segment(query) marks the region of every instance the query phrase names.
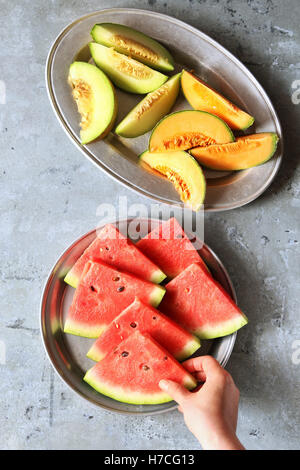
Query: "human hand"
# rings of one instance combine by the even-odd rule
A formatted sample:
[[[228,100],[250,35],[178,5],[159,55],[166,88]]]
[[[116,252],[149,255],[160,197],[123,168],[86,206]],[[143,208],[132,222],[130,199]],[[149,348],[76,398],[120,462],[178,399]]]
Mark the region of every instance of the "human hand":
[[[239,392],[230,374],[222,368],[216,360],[210,356],[201,356],[184,361],[183,365],[198,381],[203,383],[197,391],[191,392],[175,382],[170,380],[161,380],[159,384],[160,388],[169,394],[179,405],[179,410],[183,413],[186,425],[199,441],[204,449],[209,450],[243,450],[244,448],[236,436],[236,431],[238,414]]]

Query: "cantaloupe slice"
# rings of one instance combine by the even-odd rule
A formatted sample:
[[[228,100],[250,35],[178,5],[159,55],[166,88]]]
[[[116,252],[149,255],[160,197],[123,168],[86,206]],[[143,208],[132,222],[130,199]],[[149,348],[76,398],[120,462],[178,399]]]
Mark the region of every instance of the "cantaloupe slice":
[[[199,210],[205,198],[206,186],[205,178],[201,168],[193,157],[183,151],[179,152],[153,153],[146,151],[140,156],[140,162],[141,166],[150,168],[173,183],[174,187],[178,192],[182,201],[190,208],[195,211]]]
[[[194,147],[233,142],[234,137],[230,129],[226,123],[215,115],[203,111],[185,110],[170,114],[161,120],[154,129],[150,137],[149,146],[150,153],[175,152],[179,150],[186,150]]]
[[[243,130],[251,126],[254,121],[254,117],[243,111],[220,94],[203,81],[189,72],[184,70],[181,79],[182,90],[187,100],[194,109],[197,110],[207,111],[216,115],[223,119],[232,129],[238,130]]]
[[[277,133],[259,133],[257,134],[237,138],[236,142],[220,145],[212,145],[206,148],[200,147],[192,149],[190,152],[201,164],[210,169],[228,171],[247,169],[261,164],[267,161],[272,157],[276,150],[278,139]]]

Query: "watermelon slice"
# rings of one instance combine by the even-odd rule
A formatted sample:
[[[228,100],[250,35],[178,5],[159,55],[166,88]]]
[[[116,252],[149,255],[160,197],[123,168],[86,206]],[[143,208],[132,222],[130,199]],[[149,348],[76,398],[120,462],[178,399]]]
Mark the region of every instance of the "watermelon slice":
[[[85,264],[89,260],[99,260],[113,266],[118,269],[134,274],[138,277],[156,283],[160,283],[167,276],[135,246],[128,238],[124,237],[115,226],[111,224],[107,224],[99,233],[96,238],[83,253],[65,277],[64,281],[76,289]]]
[[[164,347],[174,356],[180,361],[192,355],[200,346],[200,341],[195,337],[164,315],[159,312],[154,308],[144,303],[140,299],[136,298],[133,303],[112,321],[106,330],[95,342],[92,346],[87,355],[91,359],[98,362],[104,358],[109,352],[113,350],[125,339],[138,330],[142,333],[149,333],[160,345]]]
[[[100,262],[96,262],[88,261],[86,264],[69,310],[64,329],[66,333],[93,338],[97,338],[107,327],[114,318],[125,308],[132,303],[137,295],[146,303],[156,306],[160,303],[165,292],[164,288],[155,284],[140,279],[130,274],[122,272]]]
[[[136,404],[155,404],[164,403],[172,400],[167,394],[160,389],[158,384],[161,379],[169,379],[175,381],[189,389],[193,389],[196,385],[196,381],[170,354],[148,335],[142,335],[138,330],[121,343],[115,350],[110,352],[103,360],[99,362],[86,373],[84,380],[99,392],[116,400],[127,403]]]
[[[169,220],[162,223],[155,229],[137,243],[137,247],[150,259],[162,269],[169,278],[174,278],[190,265],[196,262],[200,263],[204,266],[206,266],[191,242],[176,219],[171,217]]]
[[[220,284],[214,280],[205,268],[200,263],[195,263],[190,266],[178,276],[166,285],[166,294],[160,308],[174,320],[180,324],[189,331],[202,339],[215,338],[231,334],[243,326],[248,322],[247,317],[243,314]]]

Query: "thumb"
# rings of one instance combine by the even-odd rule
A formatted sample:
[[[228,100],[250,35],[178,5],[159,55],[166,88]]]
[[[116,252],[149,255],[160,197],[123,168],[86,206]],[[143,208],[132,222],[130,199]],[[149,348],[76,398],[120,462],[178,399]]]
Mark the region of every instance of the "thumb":
[[[182,405],[190,393],[188,390],[181,385],[171,380],[160,380],[159,385],[159,387],[167,393],[174,400],[180,405]]]

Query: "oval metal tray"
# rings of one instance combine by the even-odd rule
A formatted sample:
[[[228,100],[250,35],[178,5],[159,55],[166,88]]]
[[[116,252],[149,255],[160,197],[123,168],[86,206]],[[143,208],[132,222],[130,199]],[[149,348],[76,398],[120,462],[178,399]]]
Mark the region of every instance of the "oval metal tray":
[[[83,379],[85,372],[95,363],[85,356],[94,340],[66,334],[62,331],[64,323],[75,290],[62,281],[67,272],[96,236],[96,230],[92,230],[73,243],[61,256],[53,268],[46,283],[43,293],[41,305],[41,330],[45,348],[53,367],[66,384],[70,386],[75,392],[92,403],[108,410],[121,413],[144,415],[157,414],[175,409],[177,405],[173,402],[157,405],[132,405],[119,402],[102,395],[90,387]],[[236,333],[225,337],[213,340],[203,341],[198,354],[210,354],[216,358],[222,366],[225,366],[231,354],[236,338]],[[227,272],[220,260],[207,245],[203,245],[199,252],[214,276],[236,302],[236,297],[234,289]],[[116,226],[126,235],[130,223],[133,219],[115,222]],[[140,218],[139,224],[147,224],[150,230],[150,222]],[[155,228],[159,221],[151,218],[151,227]],[[203,244],[198,240],[199,246]],[[138,219],[134,219],[135,224]]]
[[[96,141],[84,146],[80,145],[79,132],[79,116],[67,80],[69,66],[75,59],[88,61],[90,57],[87,46],[91,39],[89,32],[95,23],[104,22],[121,23],[140,30],[158,40],[170,50],[177,64],[174,73],[184,68],[191,69],[215,88],[255,117],[255,125],[247,132],[276,132],[281,139],[276,153],[271,160],[260,166],[247,170],[231,173],[207,171],[207,192],[204,207],[206,211],[221,211],[243,206],[256,198],[268,187],[278,171],[283,149],[280,123],[270,100],[261,86],[245,66],[228,51],[215,41],[197,29],[177,19],[161,14],[144,10],[125,8],[113,8],[92,13],[78,19],[64,29],[56,39],[49,52],[46,68],[46,81],[49,98],[59,122],[73,142],[95,165],[120,182],[142,194],[160,202],[179,206],[183,206],[172,184],[162,178],[148,172],[137,165],[138,157],[148,146],[148,134],[134,139],[121,138],[111,133],[102,141]],[[119,108],[118,123],[142,97],[117,90]],[[181,95],[172,111],[191,108]]]

